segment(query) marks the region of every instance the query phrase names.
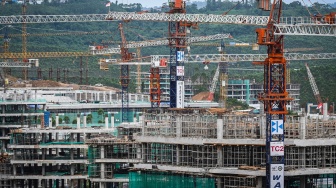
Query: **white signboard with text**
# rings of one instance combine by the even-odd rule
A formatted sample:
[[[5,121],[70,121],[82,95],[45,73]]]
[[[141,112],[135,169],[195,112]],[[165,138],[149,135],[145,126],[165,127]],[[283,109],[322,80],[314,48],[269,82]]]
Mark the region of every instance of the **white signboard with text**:
[[[270,142],[270,155],[273,156],[284,156],[284,142]]]
[[[176,96],[176,108],[184,108],[184,81],[177,81]]]
[[[184,76],[184,66],[176,66],[176,76]]]
[[[271,164],[270,167],[271,168],[270,171],[270,184],[272,188],[284,188],[284,164]]]

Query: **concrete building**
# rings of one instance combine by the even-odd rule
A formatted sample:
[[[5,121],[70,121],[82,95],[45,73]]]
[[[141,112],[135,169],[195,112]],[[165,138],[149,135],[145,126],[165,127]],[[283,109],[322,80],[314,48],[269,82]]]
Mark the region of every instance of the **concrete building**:
[[[165,187],[239,187],[260,188],[265,187],[265,114],[243,115],[211,108],[210,103],[189,103],[193,108],[177,109],[151,109],[149,102],[136,100],[130,104],[129,122],[120,122],[121,103],[117,99],[118,94],[111,92],[111,100],[108,92],[97,94],[92,91],[81,92],[67,89],[50,91],[40,89],[18,90],[6,91],[0,105],[5,111],[2,116],[14,116],[6,106],[11,105],[15,109],[23,105],[35,106],[44,110],[37,114],[27,111],[27,115],[31,115],[38,121],[30,124],[7,128],[5,123],[1,125],[8,138],[3,142],[4,146],[0,168],[0,187],[87,187],[116,187],[120,188]],[[285,179],[286,187],[334,187],[336,169],[334,163],[336,159],[335,138],[336,126],[336,118],[325,115],[323,119],[311,118],[302,113],[302,116],[287,116],[285,127]],[[23,101],[18,97],[6,97],[16,93],[23,94]],[[94,102],[88,103],[79,103],[89,99]],[[10,119],[4,119],[10,123],[15,123]],[[98,113],[99,109],[103,109],[103,114]],[[137,100],[147,98],[138,96]],[[41,96],[48,96],[43,101]]]

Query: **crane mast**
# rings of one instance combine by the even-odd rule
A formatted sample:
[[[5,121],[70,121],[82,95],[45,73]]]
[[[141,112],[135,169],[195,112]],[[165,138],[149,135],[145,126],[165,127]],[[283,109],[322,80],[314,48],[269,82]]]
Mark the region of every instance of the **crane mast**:
[[[125,64],[122,64],[121,67],[120,81],[122,89],[122,121],[124,122],[128,122],[128,112],[129,98],[128,94],[129,76],[129,65]],[[122,62],[127,62],[131,60],[132,58],[132,54],[128,52],[128,48],[126,47],[127,43],[124,33],[123,29],[123,25],[120,23],[118,27],[120,31],[121,38],[121,42],[122,41],[120,46],[121,56]]]
[[[285,116],[287,113],[286,105],[289,100],[287,91],[286,90],[286,60],[284,56],[284,52],[283,35],[276,35],[277,30],[276,29],[275,24],[280,23],[282,4],[282,0],[274,0],[271,6],[269,19],[266,28],[260,28],[256,29],[257,37],[257,44],[267,46],[268,57],[262,62],[257,62],[254,64],[263,65],[264,67],[264,92],[259,95],[259,99],[264,103],[264,110],[266,114],[266,188],[275,188],[273,187],[284,188],[284,182],[284,130]],[[259,0],[259,7],[265,10],[269,10],[270,0]]]
[[[168,26],[168,38],[170,49],[170,55],[169,59],[170,65],[170,108],[184,108],[184,51],[187,46],[187,42],[186,38],[187,32],[187,28],[192,25],[186,21],[169,21]],[[169,1],[170,11],[167,13],[172,14],[185,14],[186,12],[185,5],[185,1],[181,0],[175,0],[173,1]]]

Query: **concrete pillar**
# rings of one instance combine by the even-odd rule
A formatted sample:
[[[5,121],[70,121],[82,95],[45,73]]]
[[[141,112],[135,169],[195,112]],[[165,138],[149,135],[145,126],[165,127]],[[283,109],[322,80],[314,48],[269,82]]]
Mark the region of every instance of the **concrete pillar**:
[[[101,163],[100,166],[101,166],[100,169],[101,171],[100,178],[103,179],[105,178],[105,163]]]
[[[71,164],[71,175],[74,175],[75,173],[75,164]]]
[[[106,93],[107,92],[103,91],[103,102],[106,102]]]
[[[100,187],[101,188],[105,188],[105,182],[100,182],[99,188]]]
[[[80,114],[77,114],[77,129],[80,129]]]
[[[37,90],[33,90],[35,91],[35,99],[33,100],[37,101]]]
[[[100,146],[100,155],[101,159],[104,159],[105,157],[105,151],[104,146]],[[103,163],[101,163],[101,177],[99,178],[103,178],[101,179],[105,178],[105,173],[104,175],[105,168],[105,164]]]
[[[306,137],[306,116],[302,116],[298,118],[300,118],[300,139],[305,139]]]
[[[111,117],[111,128],[115,127],[114,121],[115,117],[114,119],[114,114],[112,112]]]
[[[223,188],[222,183],[223,183],[223,179],[221,177],[217,177],[219,178],[216,178],[217,183],[217,187],[215,188]]]
[[[87,117],[85,113],[84,112],[83,119],[83,127],[86,128],[87,127],[86,123],[87,125]]]
[[[58,113],[56,113],[55,120],[56,127],[60,126],[59,125],[59,117]]]
[[[328,119],[328,104],[327,103],[323,103],[323,108],[322,106],[323,112],[323,121],[327,121]]]
[[[146,153],[147,149],[147,143],[143,143],[142,146],[142,161],[143,163],[147,163],[147,157]]]
[[[300,188],[306,188],[307,186],[307,185],[306,182],[307,184],[306,177],[306,176],[300,176]]]
[[[27,91],[25,89],[24,94],[24,101],[27,101]]]
[[[137,159],[140,160],[141,158],[141,149],[139,145],[137,143],[137,148],[136,146],[137,149],[136,150],[137,154],[135,155],[137,155]]]
[[[80,91],[79,96],[79,101],[82,101],[82,93]]]
[[[109,115],[105,114],[105,128],[108,129],[108,122],[109,124],[108,120],[108,116]]]
[[[261,138],[266,138],[266,119],[264,115],[262,114],[260,114],[259,118],[260,132]]]
[[[181,137],[182,135],[182,120],[181,115],[177,115],[176,118],[176,137]]]
[[[94,92],[91,92],[91,101],[94,101],[93,94],[94,96]]]
[[[256,188],[263,188],[262,181],[263,183],[262,178],[263,177],[257,177],[257,183]]]
[[[88,100],[88,93],[89,92],[85,91],[85,100],[89,101]]]
[[[12,170],[13,168],[13,175],[16,176],[17,175],[16,166],[14,163]]]
[[[181,150],[182,146],[181,145],[177,145],[176,148],[176,164],[179,165],[181,164],[181,152],[182,148]]]
[[[224,124],[223,126],[223,120],[221,116],[219,114],[217,117],[217,139],[223,139],[223,132],[224,134],[223,130],[224,132],[223,128]]]
[[[139,114],[139,125],[142,126],[144,125],[144,119],[142,115],[143,114]]]
[[[223,165],[223,151],[222,146],[217,146],[217,163],[218,167],[222,167]]]
[[[109,91],[109,102],[112,102],[112,91]]]

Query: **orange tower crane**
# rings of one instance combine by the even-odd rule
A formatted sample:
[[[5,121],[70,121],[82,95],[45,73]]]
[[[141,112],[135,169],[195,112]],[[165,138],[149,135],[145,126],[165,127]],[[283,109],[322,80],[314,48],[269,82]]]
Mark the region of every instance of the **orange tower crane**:
[[[255,63],[264,66],[264,92],[258,97],[264,104],[264,110],[266,114],[266,188],[284,187],[284,165],[285,161],[284,156],[284,130],[285,116],[288,112],[287,111],[286,105],[290,99],[288,97],[288,93],[286,90],[286,60],[284,56],[284,47],[283,42],[284,38],[283,35],[274,35],[277,31],[275,25],[280,23],[282,4],[282,0],[274,0],[270,7],[270,0],[259,0],[259,8],[266,10],[270,10],[270,14],[266,28],[260,28],[256,29],[257,37],[257,44],[267,46],[268,57],[262,62],[257,62]],[[279,151],[273,149],[275,148],[283,148]]]

